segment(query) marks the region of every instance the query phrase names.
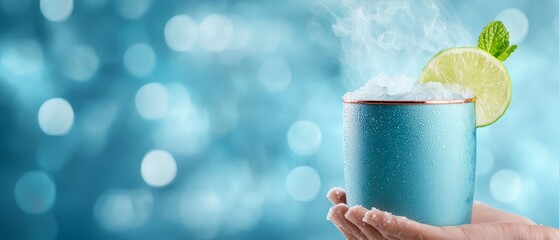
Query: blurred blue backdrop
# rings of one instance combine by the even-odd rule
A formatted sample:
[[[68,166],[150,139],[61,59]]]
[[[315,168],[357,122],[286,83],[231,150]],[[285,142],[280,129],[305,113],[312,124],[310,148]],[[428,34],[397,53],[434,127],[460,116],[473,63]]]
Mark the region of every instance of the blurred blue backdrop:
[[[325,219],[330,203],[323,197],[331,186],[343,186],[342,124],[341,95],[357,86],[345,84],[340,41],[331,30],[335,21],[326,3],[293,0],[283,1],[75,0],[0,0],[0,239],[341,239],[342,235]],[[538,223],[559,227],[559,126],[559,94],[559,4],[555,1],[478,1],[436,2],[475,36],[486,23],[496,18],[502,20],[511,32],[511,40],[520,46],[506,64],[513,81],[513,100],[506,115],[494,125],[478,130],[478,171],[476,198],[500,208],[530,217]]]

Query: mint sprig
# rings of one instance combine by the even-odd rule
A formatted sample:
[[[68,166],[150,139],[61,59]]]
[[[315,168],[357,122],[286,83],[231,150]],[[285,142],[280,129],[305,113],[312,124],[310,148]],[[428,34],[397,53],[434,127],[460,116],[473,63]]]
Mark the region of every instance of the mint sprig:
[[[485,26],[478,39],[478,48],[482,49],[486,51],[501,61],[505,61],[514,51],[518,47],[515,45],[509,46],[509,33],[504,25],[501,21],[494,21]]]

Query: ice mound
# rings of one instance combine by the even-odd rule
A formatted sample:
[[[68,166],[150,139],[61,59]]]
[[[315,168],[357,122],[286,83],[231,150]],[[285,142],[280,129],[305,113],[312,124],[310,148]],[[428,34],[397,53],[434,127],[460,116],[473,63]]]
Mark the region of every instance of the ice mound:
[[[470,90],[456,84],[446,85],[437,82],[421,83],[417,83],[416,78],[402,75],[398,76],[377,75],[363,86],[355,91],[346,93],[343,98],[347,100],[384,100],[401,101],[442,100],[454,100],[472,98],[473,94]]]

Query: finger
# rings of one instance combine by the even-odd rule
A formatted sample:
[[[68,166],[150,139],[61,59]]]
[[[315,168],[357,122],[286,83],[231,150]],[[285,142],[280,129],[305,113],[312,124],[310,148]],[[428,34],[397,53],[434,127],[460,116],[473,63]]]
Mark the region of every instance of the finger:
[[[540,230],[538,231],[543,233],[543,235],[544,235],[542,239],[559,239],[559,229],[556,229],[551,227],[539,226]],[[533,229],[536,226],[532,226]]]
[[[495,240],[522,239],[559,239],[559,234],[553,231],[553,228],[546,227],[535,225],[529,225],[521,223],[487,223],[483,224],[468,224],[455,227],[460,229],[465,237],[463,239]]]
[[[342,203],[346,204],[346,194],[344,189],[337,187],[333,187],[335,188],[330,189],[328,193],[327,194],[327,198],[335,205]]]
[[[345,214],[346,214],[349,208],[345,204],[341,203],[336,205],[329,210],[328,219],[333,222],[336,226],[342,233],[347,239],[358,239],[356,240],[366,239],[363,234],[358,227],[345,218]]]
[[[341,216],[343,212],[343,209],[337,205],[331,208],[330,208],[329,212],[327,216],[327,220],[331,221],[340,231],[346,238],[346,239],[350,239],[352,240],[357,239],[350,231],[343,222],[344,221],[342,216]]]
[[[529,219],[518,215],[500,210],[478,201],[477,200],[474,204],[472,212],[472,223],[503,223],[507,222],[518,223],[522,223],[530,225],[535,225],[535,223]]]
[[[380,234],[378,230],[372,226],[364,222],[363,219],[367,210],[361,206],[354,206],[349,209],[345,215],[346,218],[356,226],[359,227],[363,234],[370,240],[381,240],[385,238]]]
[[[374,208],[366,213],[365,214],[364,221],[374,227],[385,237],[389,239],[399,239],[403,240],[422,239],[445,239],[445,233],[441,228],[423,224],[417,222],[400,216],[395,216],[390,213],[378,210]]]

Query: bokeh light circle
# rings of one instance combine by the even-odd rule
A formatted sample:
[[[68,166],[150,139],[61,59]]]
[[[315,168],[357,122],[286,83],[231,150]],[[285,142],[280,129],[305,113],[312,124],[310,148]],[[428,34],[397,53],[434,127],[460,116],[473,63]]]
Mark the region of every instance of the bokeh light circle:
[[[196,42],[198,37],[198,25],[193,19],[186,15],[176,15],[169,20],[166,24],[164,30],[164,34],[165,40],[167,44],[172,50],[177,51],[186,51],[192,49]]]
[[[35,40],[31,39],[21,39],[7,46],[3,51],[0,61],[3,67],[12,73],[19,76],[23,76],[38,73],[43,65],[43,54],[40,46]]]
[[[234,32],[233,24],[230,19],[222,15],[216,14],[212,14],[205,17],[202,21],[199,26],[199,41],[202,46],[208,51],[217,52],[222,51],[229,47],[231,41],[233,36]]]
[[[123,63],[128,72],[133,75],[137,77],[144,77],[150,74],[153,70],[156,64],[156,56],[151,46],[145,43],[140,43],[132,46],[127,49],[124,55]]]
[[[142,17],[146,12],[149,8],[151,4],[151,0],[117,0],[116,3],[116,9],[119,14],[123,17],[127,19],[136,19]]]
[[[177,166],[175,160],[171,154],[165,151],[161,150],[153,150],[146,154],[143,159],[141,165],[141,175],[144,181],[148,184],[155,187],[161,187],[167,185],[173,181],[176,175],[177,171]]]
[[[510,34],[510,44],[517,44],[522,42],[527,35],[529,28],[529,22],[527,16],[521,10],[514,8],[510,8],[502,11],[497,15],[495,19],[503,22]]]
[[[56,188],[54,183],[50,176],[44,172],[40,171],[31,171],[22,175],[17,181],[15,187],[15,199],[17,204],[20,208],[23,211],[30,214],[34,214],[45,213],[51,209],[56,199]]]
[[[97,218],[101,226],[107,230],[112,231],[118,231],[126,229],[129,227],[129,222],[131,222],[133,218],[133,208],[131,199],[127,195],[121,194],[113,194],[97,200],[99,202],[95,204],[98,209],[96,212],[98,211]]]
[[[71,14],[73,10],[74,4],[73,0],[40,0],[40,9],[45,18],[51,21],[56,22],[62,22],[66,20]]]
[[[63,59],[63,72],[65,76],[71,79],[78,81],[84,81],[88,80],[93,77],[97,70],[99,66],[99,60],[97,55],[93,48],[87,45],[79,45],[73,47],[69,49]]]
[[[267,60],[261,65],[258,71],[258,80],[268,91],[273,92],[277,92],[285,90],[289,85],[291,81],[292,77],[292,72],[290,67],[284,60],[275,58]]]
[[[209,140],[209,133],[210,129],[209,122],[209,117],[205,109],[199,110],[193,106],[189,109],[185,108],[188,106],[173,106],[170,110],[163,122],[156,131],[154,135],[156,143],[160,147],[168,149],[175,154],[182,156],[190,156],[199,153],[207,147]]]
[[[148,83],[140,88],[137,92],[135,98],[135,102],[136,108],[138,112],[143,118],[152,120],[161,119],[167,114],[168,110],[168,94],[167,90],[165,86],[159,83]]]
[[[224,217],[224,211],[226,210],[224,201],[219,194],[213,191],[199,191],[195,192],[185,192],[181,200],[179,209],[182,222],[187,228],[194,230],[197,234],[197,238],[206,239],[213,239],[218,232]],[[205,219],[202,221],[199,219]]]
[[[235,17],[237,18],[232,18],[232,20],[234,27],[234,35],[232,39],[229,47],[232,49],[242,49],[248,47],[253,33],[251,27],[247,24],[246,19],[241,19],[243,18]]]
[[[104,229],[111,232],[121,232],[144,225],[149,219],[153,211],[154,199],[153,195],[148,191],[141,189],[135,190],[112,190],[98,197],[94,205],[93,214],[98,224]]]
[[[312,201],[317,195],[321,187],[321,183],[320,176],[314,168],[307,166],[302,166],[294,169],[288,174],[285,184],[287,192],[294,200],[301,201]]]
[[[69,102],[62,98],[53,98],[44,102],[41,106],[38,113],[38,121],[39,125],[43,132],[49,135],[58,136],[66,135],[71,129],[73,125],[74,121],[74,112]]]
[[[520,196],[522,192],[522,181],[519,175],[515,171],[508,169],[504,169],[495,173],[492,177],[490,181],[490,191],[493,197],[498,201],[506,203],[511,203],[516,201]]]
[[[288,145],[293,152],[300,155],[307,155],[315,153],[320,147],[322,139],[322,135],[320,129],[314,122],[305,120],[303,121],[299,121],[293,124],[288,131],[287,136]]]

